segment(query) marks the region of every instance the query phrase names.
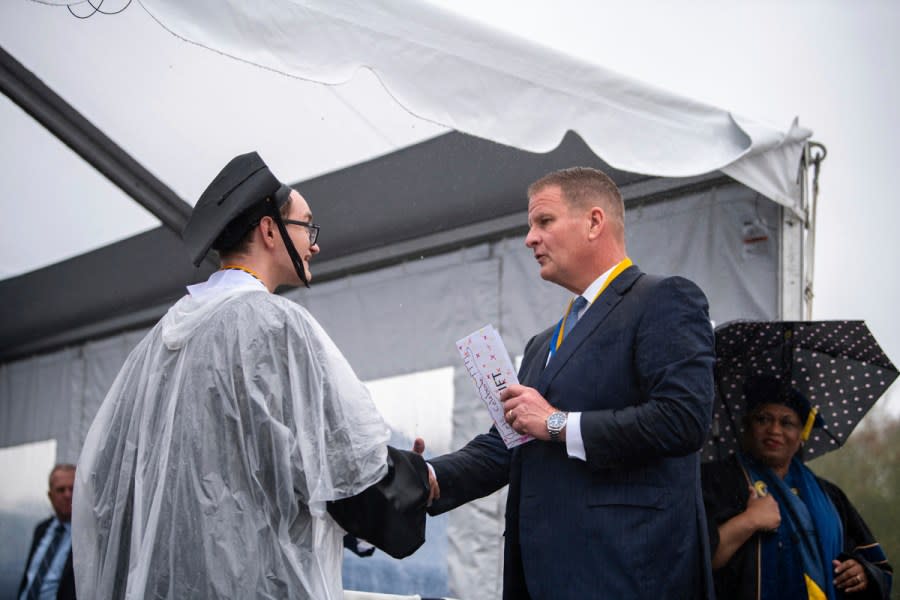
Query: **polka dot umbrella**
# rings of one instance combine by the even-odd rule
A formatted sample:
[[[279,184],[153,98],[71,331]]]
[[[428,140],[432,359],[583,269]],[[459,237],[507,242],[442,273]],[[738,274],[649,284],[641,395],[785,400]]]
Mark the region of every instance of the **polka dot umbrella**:
[[[702,453],[704,462],[725,458],[738,450],[743,431],[742,421],[746,408],[743,387],[746,378],[757,375],[773,375],[800,391],[819,412],[825,423],[824,428],[814,428],[804,447],[804,459],[814,458],[841,446],[862,418],[898,376],[898,370],[887,357],[863,321],[833,321],[790,322],[733,321],[716,328],[716,397],[711,432]]]

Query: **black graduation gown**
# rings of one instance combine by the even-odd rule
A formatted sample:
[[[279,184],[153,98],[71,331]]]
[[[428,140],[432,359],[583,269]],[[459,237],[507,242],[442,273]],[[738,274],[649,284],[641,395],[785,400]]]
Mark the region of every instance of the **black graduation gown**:
[[[819,484],[835,505],[843,526],[844,540],[842,559],[854,558],[863,566],[868,577],[868,587],[863,592],[845,596],[839,590],[836,597],[860,600],[889,600],[892,568],[886,560],[880,561],[875,557],[883,552],[860,515],[840,489],[829,481],[816,477]],[[727,459],[702,465],[701,472],[703,495],[707,515],[711,549],[711,554],[715,553],[719,543],[718,526],[744,511],[747,503],[749,479],[735,455]],[[752,536],[732,557],[725,565],[713,572],[717,599],[757,600],[759,587],[759,563],[761,536],[758,532]]]
[[[402,558],[411,554],[423,544],[425,539],[425,509],[429,492],[428,469],[423,458],[415,453],[396,449],[388,446],[388,473],[382,480],[353,497],[328,503],[328,511],[338,524],[349,533],[366,541],[396,558]]]

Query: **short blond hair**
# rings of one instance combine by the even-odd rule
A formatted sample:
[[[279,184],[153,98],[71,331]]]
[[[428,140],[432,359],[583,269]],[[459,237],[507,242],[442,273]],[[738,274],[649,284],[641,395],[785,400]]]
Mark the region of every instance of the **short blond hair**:
[[[529,198],[548,187],[555,186],[559,187],[565,200],[570,206],[580,208],[589,208],[596,205],[600,205],[614,222],[624,231],[624,203],[619,190],[613,179],[603,172],[593,168],[583,167],[573,167],[552,172],[542,177],[530,185],[527,192]]]

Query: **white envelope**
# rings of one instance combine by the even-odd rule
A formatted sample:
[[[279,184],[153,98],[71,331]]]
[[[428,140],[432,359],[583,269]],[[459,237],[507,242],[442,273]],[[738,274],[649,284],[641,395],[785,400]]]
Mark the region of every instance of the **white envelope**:
[[[462,357],[467,371],[472,379],[479,396],[485,404],[506,446],[512,448],[532,440],[533,436],[516,433],[505,420],[500,395],[501,391],[510,385],[518,383],[515,369],[499,333],[492,325],[489,324],[457,341],[456,345]]]

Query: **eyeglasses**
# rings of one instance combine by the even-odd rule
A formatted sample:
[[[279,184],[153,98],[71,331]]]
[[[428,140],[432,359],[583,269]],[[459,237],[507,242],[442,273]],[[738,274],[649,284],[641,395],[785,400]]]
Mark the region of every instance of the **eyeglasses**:
[[[760,427],[768,427],[772,425],[777,421],[782,430],[789,431],[800,430],[800,423],[789,416],[785,416],[777,420],[773,415],[765,413],[758,413],[760,414],[755,414],[750,417],[754,424]]]
[[[317,243],[320,227],[319,225],[313,223],[295,220],[283,219],[284,224],[298,225],[307,228],[310,242],[310,245],[314,245]]]

